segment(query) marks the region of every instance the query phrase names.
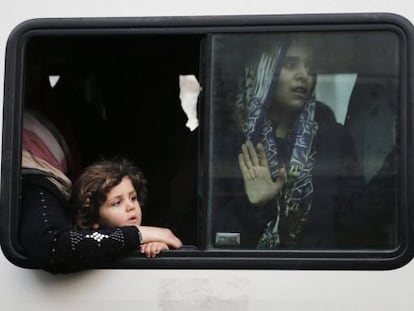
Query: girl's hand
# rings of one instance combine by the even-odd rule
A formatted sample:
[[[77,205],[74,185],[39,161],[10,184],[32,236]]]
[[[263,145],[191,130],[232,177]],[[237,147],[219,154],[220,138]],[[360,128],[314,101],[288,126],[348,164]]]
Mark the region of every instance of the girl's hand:
[[[286,171],[284,168],[280,169],[279,174],[275,182],[272,180],[270,171],[263,145],[260,142],[257,146],[257,152],[253,145],[249,140],[244,144],[242,146],[242,153],[239,154],[239,164],[243,178],[246,192],[250,203],[257,205],[263,205],[275,198],[279,194],[285,183],[287,178]]]
[[[176,237],[170,229],[166,228],[146,226],[138,226],[139,231],[140,229],[142,240],[142,244],[153,242],[163,242],[169,247],[175,248],[179,248],[183,246],[182,242]]]
[[[169,248],[168,245],[163,242],[148,242],[150,243],[142,244],[141,247],[141,253],[145,254],[146,257],[148,257],[152,258],[159,254],[161,251],[170,249]]]

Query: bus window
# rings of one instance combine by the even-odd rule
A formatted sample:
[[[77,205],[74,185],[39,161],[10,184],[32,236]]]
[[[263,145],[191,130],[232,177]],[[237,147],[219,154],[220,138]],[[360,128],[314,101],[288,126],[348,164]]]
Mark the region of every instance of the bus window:
[[[74,180],[82,168],[99,159],[122,155],[133,160],[144,172],[148,179],[150,192],[144,221],[152,225],[166,226],[171,225],[180,233],[190,231],[191,224],[196,222],[196,208],[190,208],[196,198],[197,188],[187,189],[196,184],[197,156],[197,132],[193,133],[185,128],[185,116],[179,104],[178,89],[178,78],[180,74],[192,74],[199,75],[199,62],[200,36],[173,37],[147,36],[121,38],[117,37],[60,37],[56,38],[43,36],[33,38],[28,42],[25,71],[27,78],[25,100],[25,108],[40,112],[55,124],[70,140],[73,157],[77,162],[72,176]],[[50,75],[56,73],[60,74],[60,79],[52,89],[47,79]],[[187,244],[195,243],[195,232],[181,234]],[[189,226],[180,226],[180,221],[185,221]],[[183,178],[185,183],[178,181]]]
[[[213,121],[209,131],[212,143],[209,160],[211,172],[210,213],[210,246],[214,248],[326,250],[351,249],[373,250],[379,248],[391,250],[398,246],[397,221],[398,203],[398,163],[396,155],[399,151],[395,136],[398,125],[398,90],[400,86],[400,52],[397,33],[383,31],[355,31],[349,32],[311,33],[221,34],[212,37],[212,93],[210,114]],[[246,141],[252,142],[251,149]]]
[[[408,111],[412,94],[412,26],[397,16],[384,14],[364,14],[333,19],[311,16],[301,18],[301,25],[295,18],[259,17],[246,20],[241,17],[156,19],[34,20],[17,27],[9,38],[6,60],[2,169],[1,210],[8,220],[2,232],[2,245],[9,258],[19,266],[36,268],[20,245],[19,236],[23,207],[21,203],[22,157],[22,119],[25,111],[34,111],[43,115],[65,136],[71,154],[70,179],[76,180],[83,168],[99,159],[122,155],[136,163],[148,179],[149,196],[143,218],[145,225],[168,227],[184,242],[184,248],[164,252],[154,259],[146,259],[137,250],[104,266],[126,268],[184,268],[277,269],[281,268],[360,269],[387,269],[403,265],[411,259],[410,194],[411,181],[406,172],[411,169],[409,125],[411,121]],[[180,104],[179,77],[183,75],[193,75],[201,84],[198,106],[199,127],[192,131],[186,127],[187,118]]]

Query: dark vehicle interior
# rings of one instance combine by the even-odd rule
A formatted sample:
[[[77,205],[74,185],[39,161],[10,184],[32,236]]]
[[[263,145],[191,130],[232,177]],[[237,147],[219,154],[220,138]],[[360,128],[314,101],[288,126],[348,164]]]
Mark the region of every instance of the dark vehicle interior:
[[[186,117],[180,105],[178,75],[187,74],[200,75],[200,53],[201,37],[189,35],[181,36],[97,36],[89,37],[73,36],[32,38],[26,46],[25,89],[25,107],[41,112],[61,129],[68,140],[74,161],[72,179],[76,178],[82,168],[99,159],[121,155],[127,157],[142,169],[148,180],[149,196],[145,209],[143,220],[147,224],[172,227],[186,244],[195,244],[197,235],[197,190],[199,135],[197,130],[193,132],[185,127]],[[60,76],[54,88],[50,85],[49,76]]]

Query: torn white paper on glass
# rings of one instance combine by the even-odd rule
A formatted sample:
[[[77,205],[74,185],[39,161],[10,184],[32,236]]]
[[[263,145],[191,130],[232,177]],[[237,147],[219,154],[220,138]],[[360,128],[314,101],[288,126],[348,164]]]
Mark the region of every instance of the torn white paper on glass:
[[[198,97],[201,91],[201,88],[199,83],[194,75],[179,75],[179,82],[180,92],[179,97],[181,101],[181,105],[183,110],[188,118],[186,125],[191,131],[193,131],[198,127],[199,123],[197,113],[197,103]]]

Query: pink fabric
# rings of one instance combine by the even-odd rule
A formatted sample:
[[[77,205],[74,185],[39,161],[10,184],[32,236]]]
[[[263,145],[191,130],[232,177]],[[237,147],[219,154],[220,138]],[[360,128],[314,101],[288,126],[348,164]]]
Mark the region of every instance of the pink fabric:
[[[66,175],[67,172],[67,163],[64,151],[58,140],[48,128],[44,125],[33,115],[29,113],[25,113],[23,135],[23,149],[27,151],[34,156],[45,161]]]
[[[23,149],[27,151],[33,155],[47,162],[62,172],[66,172],[66,164],[64,160],[59,161],[48,148],[46,144],[34,133],[24,128],[23,133]]]

